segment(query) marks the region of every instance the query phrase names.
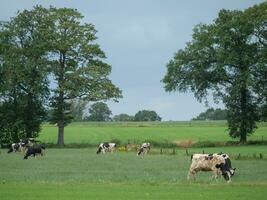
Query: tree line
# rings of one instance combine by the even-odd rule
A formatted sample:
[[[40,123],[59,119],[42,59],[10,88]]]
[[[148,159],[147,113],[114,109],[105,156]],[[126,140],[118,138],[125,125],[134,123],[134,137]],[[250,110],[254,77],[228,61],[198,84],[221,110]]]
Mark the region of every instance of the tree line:
[[[97,102],[92,104],[88,109],[87,111],[86,107],[87,103],[85,102],[77,101],[71,106],[73,107],[72,111],[73,121],[107,121],[105,122],[112,121],[118,121],[116,122],[123,121],[161,121],[161,117],[154,111],[148,110],[141,110],[137,112],[134,116],[126,114],[122,114],[116,115],[112,117],[112,112],[106,103],[102,102]]]

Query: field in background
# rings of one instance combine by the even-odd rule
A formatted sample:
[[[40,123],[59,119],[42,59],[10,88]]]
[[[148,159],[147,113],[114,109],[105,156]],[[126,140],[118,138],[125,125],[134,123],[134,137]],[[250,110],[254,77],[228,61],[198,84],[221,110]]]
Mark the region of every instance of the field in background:
[[[87,199],[108,200],[129,199],[166,199],[170,200],[185,199],[214,200],[214,198],[221,200],[229,199],[233,200],[258,199],[265,199],[267,194],[267,150],[266,146],[261,145],[259,146],[249,146],[197,149],[199,148],[190,148],[189,152],[216,152],[223,151],[233,155],[240,153],[243,155],[250,154],[262,153],[265,158],[261,160],[253,159],[248,159],[232,160],[233,166],[237,168],[236,174],[233,178],[232,183],[227,183],[219,178],[218,182],[210,180],[210,173],[199,173],[196,181],[187,182],[186,177],[190,162],[190,157],[186,155],[184,149],[177,149],[176,155],[159,154],[155,151],[150,155],[141,157],[137,157],[135,152],[119,152],[112,154],[100,155],[96,155],[94,148],[66,149],[48,149],[44,157],[31,158],[23,161],[21,153],[6,154],[6,150],[0,150],[0,196],[1,200],[9,200],[13,199],[28,200],[43,200],[56,199],[60,200]]]
[[[104,141],[117,141],[123,144],[125,144],[130,141],[132,143],[139,143],[145,141],[153,141],[160,144],[173,143],[180,143],[184,141],[198,142],[205,141],[237,141],[230,138],[227,131],[227,125],[225,121],[206,121],[202,122],[198,121],[190,121],[186,122],[111,122],[87,122],[73,123],[65,127],[65,144],[69,144],[73,143],[80,144],[90,144],[94,146]],[[55,144],[57,140],[57,126],[49,124],[44,124],[39,138],[42,142]],[[267,140],[267,123],[259,123],[258,128],[252,136],[247,139],[251,140]]]

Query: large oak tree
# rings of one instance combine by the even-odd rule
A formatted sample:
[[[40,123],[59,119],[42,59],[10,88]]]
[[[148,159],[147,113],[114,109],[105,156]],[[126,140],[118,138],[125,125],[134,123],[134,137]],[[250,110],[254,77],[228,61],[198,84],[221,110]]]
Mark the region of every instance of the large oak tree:
[[[116,100],[121,97],[121,92],[118,87],[115,86],[108,77],[111,72],[111,66],[103,61],[106,57],[104,53],[96,42],[96,30],[92,24],[85,23],[81,23],[83,17],[76,9],[62,8],[50,8],[49,10],[52,26],[48,28],[48,37],[47,42],[51,48],[49,58],[52,63],[52,73],[56,82],[56,87],[52,101],[53,113],[52,122],[57,123],[58,129],[58,146],[64,146],[64,128],[70,121],[72,117],[70,114],[70,101],[76,98],[79,98],[88,101],[95,101],[111,99]]]
[[[259,110],[266,107],[267,93],[267,65],[266,61],[267,55],[266,50],[267,38],[267,3],[265,2],[242,11],[234,10],[221,10],[215,20],[210,24],[198,24],[193,30],[192,42],[187,43],[185,48],[178,51],[172,60],[167,64],[167,72],[163,80],[166,91],[178,91],[183,92],[190,91],[194,93],[196,98],[201,101],[206,98],[211,92],[216,100],[222,100],[228,110],[228,115],[229,135],[234,138],[239,138],[242,143],[247,141],[247,136],[253,133],[256,126],[256,122],[259,118]]]

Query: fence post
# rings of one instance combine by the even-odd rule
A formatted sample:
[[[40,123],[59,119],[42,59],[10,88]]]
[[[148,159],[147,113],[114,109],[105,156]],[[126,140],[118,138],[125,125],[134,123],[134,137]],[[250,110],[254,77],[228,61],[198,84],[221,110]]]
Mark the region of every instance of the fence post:
[[[186,151],[186,155],[189,156],[189,153],[187,148]]]
[[[160,154],[163,154],[163,151],[161,147],[160,150]]]
[[[172,154],[175,155],[176,153],[175,148],[173,148],[173,150]]]

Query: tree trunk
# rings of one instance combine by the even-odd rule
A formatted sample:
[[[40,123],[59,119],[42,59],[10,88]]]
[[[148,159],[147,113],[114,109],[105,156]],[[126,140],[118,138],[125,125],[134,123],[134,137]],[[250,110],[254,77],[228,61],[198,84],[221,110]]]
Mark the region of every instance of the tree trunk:
[[[25,112],[26,116],[26,125],[25,129],[26,134],[26,138],[32,138],[33,136],[33,132],[31,124],[33,123],[33,104],[32,100],[33,98],[31,93],[28,93],[27,98],[28,98],[27,101],[26,114]]]
[[[241,115],[240,132],[240,143],[246,143],[247,141],[247,132],[248,134],[246,121],[247,117],[247,90],[245,86],[243,88],[242,86],[241,93],[240,105],[241,107]]]
[[[64,122],[62,123],[63,122],[59,122],[58,125],[58,142],[57,143],[59,147],[64,147]]]
[[[60,56],[60,71],[58,85],[59,83],[59,88],[58,105],[58,113],[59,111],[58,121],[57,126],[58,124],[58,143],[57,141],[58,146],[63,147],[64,145],[64,75],[65,59],[65,55],[61,53]]]

